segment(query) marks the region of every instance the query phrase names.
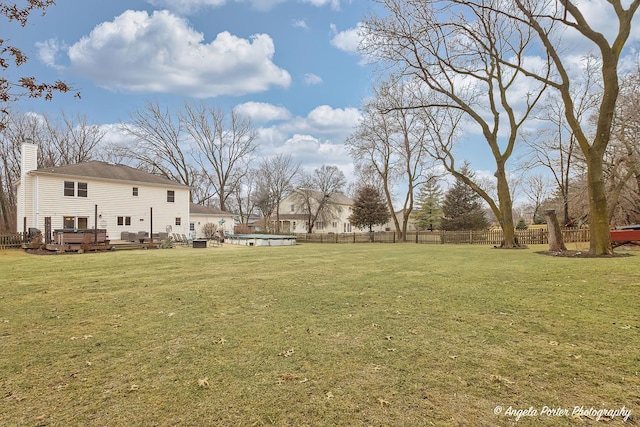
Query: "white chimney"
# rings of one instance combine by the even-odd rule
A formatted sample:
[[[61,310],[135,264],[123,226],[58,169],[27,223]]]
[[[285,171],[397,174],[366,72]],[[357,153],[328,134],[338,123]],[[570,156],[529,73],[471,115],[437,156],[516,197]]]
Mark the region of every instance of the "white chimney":
[[[39,147],[30,140],[26,140],[21,147],[21,176],[25,176],[29,172],[37,169],[37,148]]]
[[[35,203],[34,198],[34,187],[33,178],[28,176],[28,173],[37,169],[37,145],[30,140],[26,140],[21,146],[21,160],[20,183],[19,192],[17,196],[17,230],[26,232],[29,227],[37,227],[37,219],[34,207]],[[28,220],[25,228],[24,218]]]

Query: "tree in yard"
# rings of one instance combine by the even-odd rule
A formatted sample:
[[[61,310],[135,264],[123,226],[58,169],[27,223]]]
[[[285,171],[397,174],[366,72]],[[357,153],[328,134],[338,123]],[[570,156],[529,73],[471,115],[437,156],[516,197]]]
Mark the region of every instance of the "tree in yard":
[[[580,160],[579,156],[580,152],[575,134],[567,122],[562,99],[557,92],[549,92],[545,101],[536,115],[536,119],[542,127],[533,132],[523,134],[525,144],[527,148],[525,164],[527,168],[543,167],[550,173],[562,202],[562,223],[566,224],[570,222],[571,179],[576,175]],[[581,122],[596,114],[600,95],[600,89],[597,85],[597,63],[593,57],[587,55],[584,69],[580,77],[576,77],[572,89],[572,97],[575,101],[575,115]],[[540,182],[536,181],[533,186],[540,190]]]
[[[575,137],[585,162],[589,205],[590,253],[594,255],[607,255],[613,253],[609,231],[609,211],[603,166],[605,156],[612,134],[615,109],[620,89],[619,66],[623,51],[631,33],[633,19],[640,5],[640,0],[625,1],[611,0],[602,3],[598,14],[586,14],[588,4],[582,4],[575,0],[563,0],[551,2],[541,2],[537,0],[513,0],[517,10],[494,7],[513,21],[525,24],[537,34],[539,48],[545,50],[552,61],[554,73],[543,75],[533,70],[526,63],[515,63],[504,58],[504,64],[510,63],[516,70],[524,72],[531,78],[552,88],[559,93],[564,105],[565,118]],[[562,55],[567,46],[558,35],[565,33],[573,37],[572,46],[579,46],[581,42],[588,44],[599,65],[598,83],[601,87],[601,95],[598,100],[597,112],[594,117],[595,129],[591,131],[592,124],[579,119],[576,101],[573,95],[574,79],[572,72],[576,55]],[[601,27],[602,17],[610,13],[614,15],[615,23]]]
[[[260,177],[257,169],[253,168],[249,168],[247,172],[239,182],[238,187],[234,193],[228,208],[237,215],[242,225],[247,225],[251,216],[255,212],[256,206],[256,190]]]
[[[132,159],[137,167],[191,187],[195,187],[199,178],[198,173],[191,160],[191,156],[188,146],[184,143],[183,127],[177,114],[174,114],[167,109],[162,109],[157,102],[147,102],[145,109],[131,113],[129,121],[121,123],[120,127],[123,132],[134,139],[135,144],[125,144],[109,147],[113,154],[125,158]]]
[[[52,99],[54,92],[66,93],[73,89],[62,81],[58,80],[53,83],[46,83],[38,82],[35,77],[29,76],[22,77],[15,81],[11,81],[0,75],[0,117],[8,113],[7,104],[22,97]],[[47,8],[55,4],[55,0],[28,0],[26,4],[21,4],[14,2],[0,1],[0,15],[6,18],[11,26],[14,21],[24,28],[28,24],[30,13],[38,11],[44,14]],[[12,66],[19,67],[26,63],[28,58],[22,51],[9,40],[0,39],[0,69],[7,70]],[[0,120],[0,131],[5,125],[4,120]],[[80,97],[77,92],[76,97]]]
[[[383,225],[389,220],[390,214],[386,203],[376,188],[369,186],[364,186],[357,190],[356,195],[352,209],[352,214],[348,217],[351,224],[358,228],[368,228],[369,232],[373,232],[373,226],[378,225]]]
[[[616,106],[612,138],[605,156],[605,171],[607,182],[610,220],[618,224],[635,224],[640,223],[640,147],[637,143],[640,139],[640,64],[633,74],[628,75],[621,81],[619,98]]]
[[[21,146],[26,141],[30,141],[38,145],[38,168],[53,167],[76,163],[85,162],[99,158],[101,143],[105,133],[100,126],[88,123],[87,119],[83,116],[69,117],[62,113],[62,121],[53,121],[46,115],[39,116],[32,114],[18,114],[14,110],[3,117],[5,125],[0,131],[0,229],[14,230],[16,222],[16,196],[14,183],[18,181],[20,176],[21,152]]]
[[[365,105],[363,116],[357,128],[346,140],[351,156],[360,170],[373,171],[378,177],[397,232],[401,240],[405,239],[409,217],[414,207],[414,191],[422,183],[427,156],[424,139],[427,133],[422,120],[415,112],[402,107],[410,103],[415,89],[409,83],[397,85],[385,82],[375,88],[375,97]],[[402,218],[398,218],[393,208],[393,200],[394,192],[403,187],[402,202]]]
[[[531,220],[533,224],[543,223],[542,216],[539,212],[540,208],[545,200],[551,195],[551,187],[548,179],[543,174],[534,174],[526,178],[525,188],[524,192],[530,202],[533,209]],[[571,219],[567,219],[565,222],[566,225]],[[567,210],[567,218],[569,217]]]
[[[181,120],[189,136],[194,142],[197,149],[194,155],[196,161],[208,177],[221,210],[227,210],[227,199],[239,188],[239,184],[245,175],[249,172],[254,153],[257,147],[255,142],[257,135],[249,119],[240,115],[232,110],[228,116],[221,110],[202,105],[196,107],[185,103],[185,113],[181,116]]]
[[[266,158],[261,161],[259,171],[260,183],[260,205],[268,207],[269,212],[265,219],[274,211],[276,215],[275,222],[275,229],[276,233],[280,232],[280,219],[278,207],[287,194],[292,192],[294,188],[295,180],[299,173],[300,169],[300,163],[293,161],[291,155],[286,155],[280,154],[278,155]]]
[[[450,231],[465,230],[479,230],[487,228],[489,224],[487,220],[478,194],[466,184],[464,180],[456,178],[455,184],[446,192],[442,208],[443,212],[443,217],[441,223],[441,229]],[[464,176],[474,176],[468,169],[468,165],[465,165],[460,169]]]
[[[515,22],[490,5],[507,4],[498,0],[474,1],[376,0],[388,10],[389,14],[383,17],[372,16],[364,21],[365,51],[395,67],[399,80],[409,80],[423,92],[413,91],[418,95],[400,108],[418,111],[423,115],[424,128],[431,133],[427,139],[432,154],[455,178],[463,181],[483,198],[499,221],[505,235],[504,248],[516,247],[511,190],[509,185],[508,162],[514,151],[520,130],[536,106],[548,84],[544,82],[529,85],[526,96],[522,97],[522,82],[528,77],[517,67],[528,60],[534,30],[523,24]],[[456,162],[459,158],[454,149],[456,141],[455,134],[463,117],[480,131],[495,162],[495,185],[497,197],[491,197],[481,185],[462,173]],[[549,61],[542,57],[536,64],[541,75],[546,76],[550,71]]]
[[[438,181],[438,177],[434,175],[430,175],[424,183],[420,185],[418,194],[416,198],[416,208],[413,213],[412,217],[418,230],[427,230],[432,231],[440,228],[440,224],[443,213],[442,210],[442,197],[443,193]]]
[[[563,236],[554,210],[550,209],[545,211],[545,215],[547,224],[548,234],[549,251],[554,252],[561,252],[566,251],[566,247],[563,240]]]
[[[325,222],[334,218],[341,208],[334,200],[341,194],[346,184],[346,179],[343,172],[335,166],[323,165],[312,173],[306,173],[302,175],[300,186],[294,193],[297,202],[306,218],[307,232],[312,233],[318,221]]]

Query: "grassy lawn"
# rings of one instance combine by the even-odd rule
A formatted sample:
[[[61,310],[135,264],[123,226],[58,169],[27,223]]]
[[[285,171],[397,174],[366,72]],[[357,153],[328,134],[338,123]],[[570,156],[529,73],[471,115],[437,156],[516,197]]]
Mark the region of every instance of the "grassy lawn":
[[[235,247],[141,251],[39,257],[18,251],[0,251],[0,425],[7,426],[259,426],[263,425],[322,426],[381,426],[640,425],[640,265],[638,256],[609,259],[579,259],[548,257],[534,253],[544,247],[510,251],[494,250],[485,246],[392,244],[324,245],[305,244],[294,247]],[[574,407],[632,410],[625,425],[621,417],[597,422],[595,415],[571,417]],[[539,415],[516,418],[514,411],[531,408]],[[543,407],[561,410],[561,416],[542,415]]]

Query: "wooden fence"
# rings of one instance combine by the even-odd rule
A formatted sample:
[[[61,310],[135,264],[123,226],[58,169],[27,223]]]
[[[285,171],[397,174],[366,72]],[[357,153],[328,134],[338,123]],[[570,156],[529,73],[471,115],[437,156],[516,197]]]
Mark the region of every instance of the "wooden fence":
[[[22,247],[23,239],[23,233],[10,233],[8,234],[0,234],[0,249],[17,248]]]
[[[501,229],[473,231],[436,231],[432,232],[426,231],[407,231],[406,242],[425,244],[469,244],[500,245],[503,239],[503,233]],[[323,243],[394,243],[399,242],[397,232],[376,232],[374,233],[300,234],[296,234],[298,242]],[[546,229],[537,228],[529,230],[516,230],[516,236],[520,244],[548,244],[548,233]],[[563,228],[562,232],[565,243],[589,241],[589,228]]]

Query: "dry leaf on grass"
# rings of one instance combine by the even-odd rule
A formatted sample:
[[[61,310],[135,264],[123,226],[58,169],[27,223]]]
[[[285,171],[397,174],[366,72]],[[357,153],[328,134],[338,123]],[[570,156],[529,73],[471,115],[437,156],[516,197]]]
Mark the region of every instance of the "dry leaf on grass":
[[[506,378],[499,375],[491,375],[490,380],[495,383],[504,384],[502,385],[510,386],[514,384],[514,382]]]
[[[295,352],[293,348],[290,349],[279,353],[278,356],[288,357],[292,356]]]

